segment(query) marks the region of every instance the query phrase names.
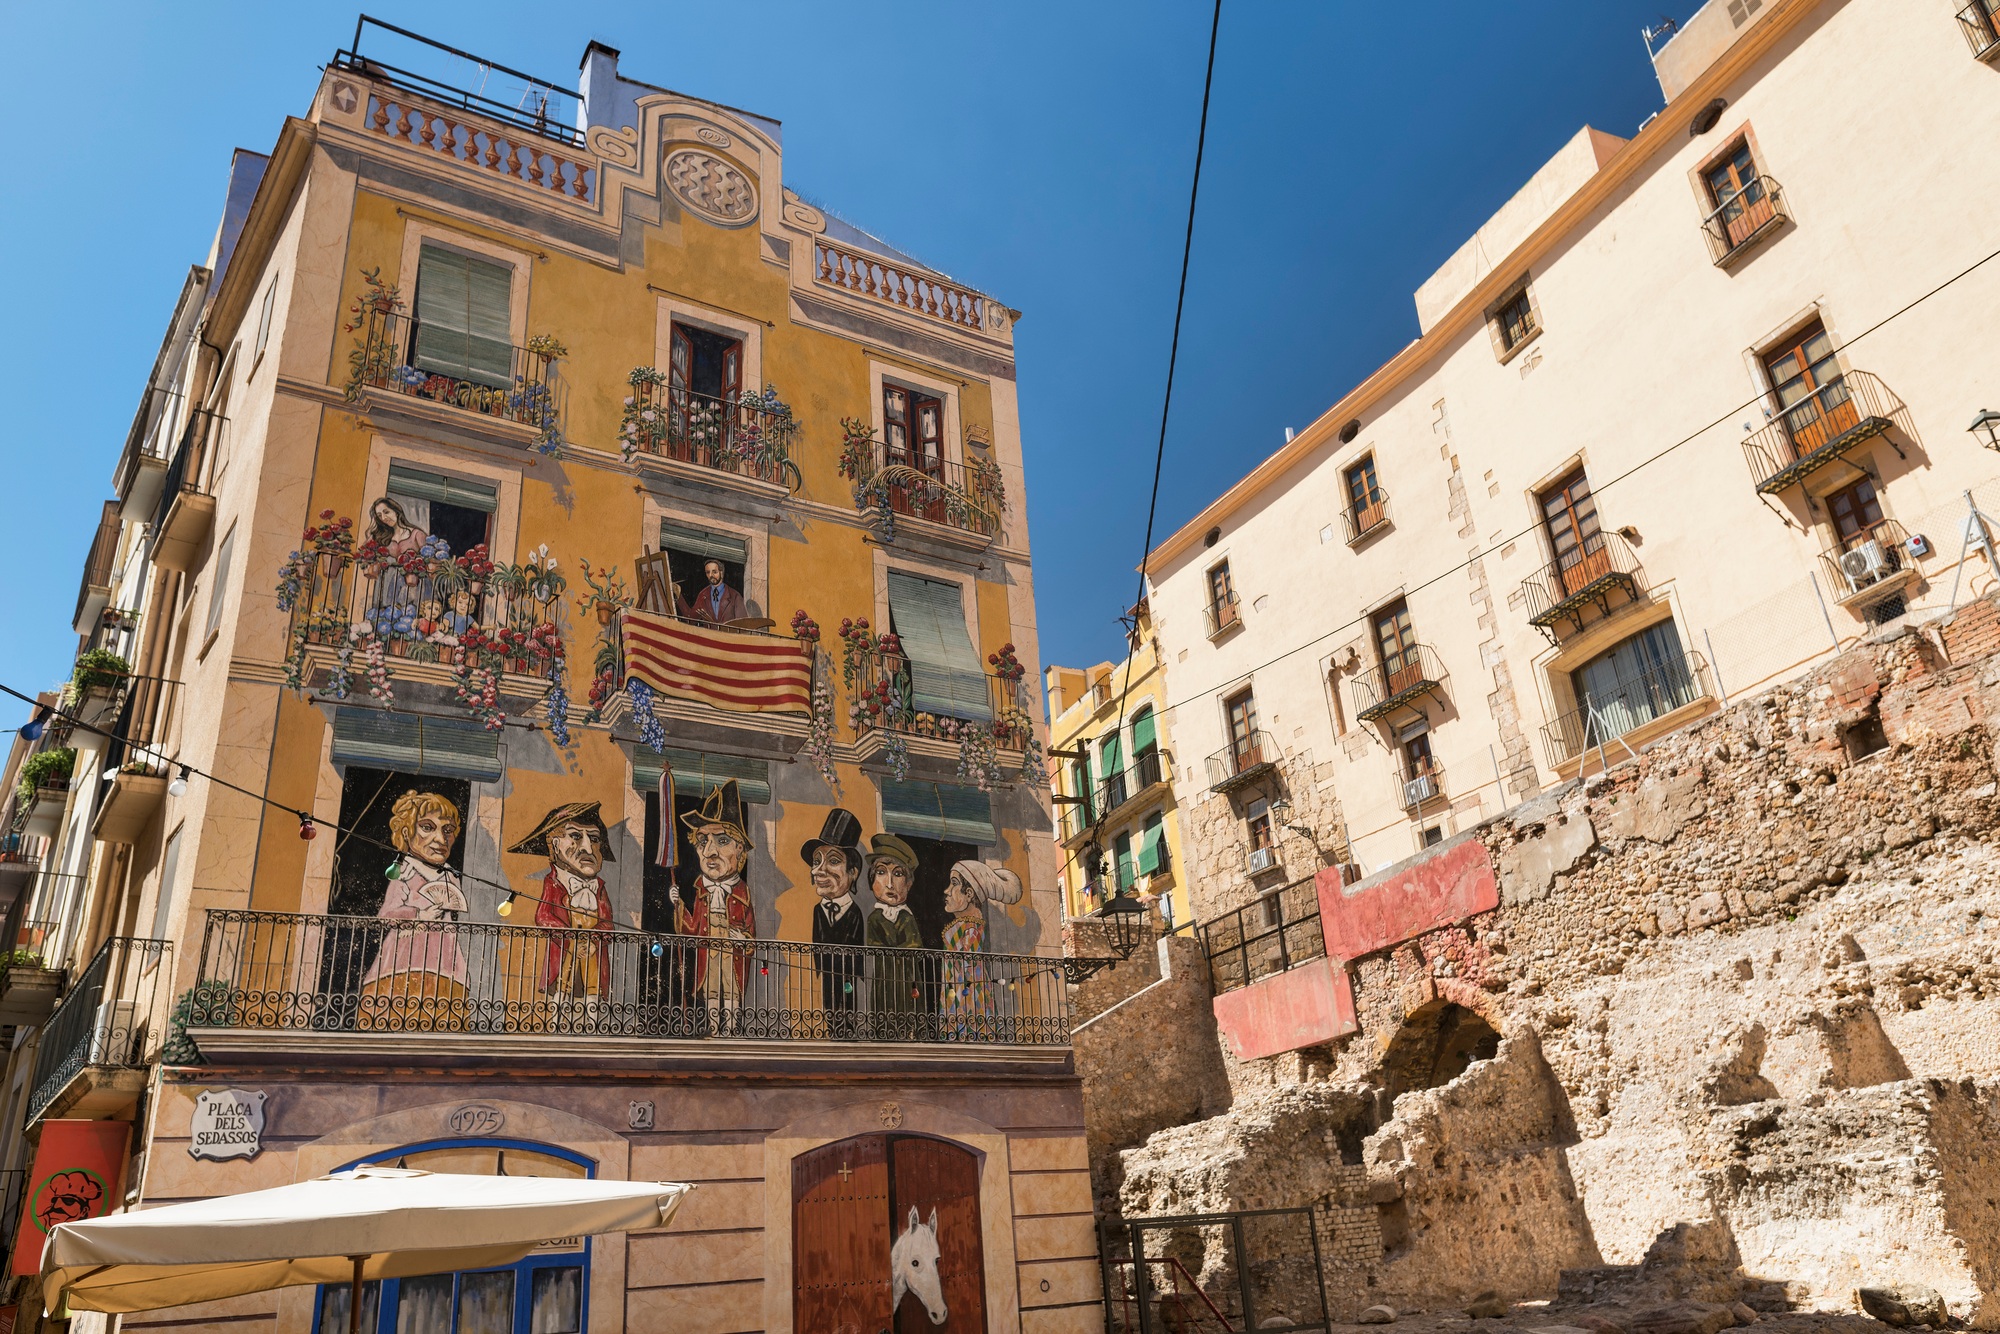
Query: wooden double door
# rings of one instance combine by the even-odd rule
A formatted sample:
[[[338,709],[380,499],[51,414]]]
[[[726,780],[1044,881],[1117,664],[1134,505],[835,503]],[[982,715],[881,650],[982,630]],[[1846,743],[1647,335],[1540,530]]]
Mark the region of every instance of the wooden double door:
[[[915,1135],[871,1134],[840,1141],[800,1155],[793,1163],[794,1330],[799,1334],[985,1334],[984,1282],[977,1154],[951,1142]],[[944,1306],[945,1321],[933,1324],[919,1281],[892,1307],[892,1253],[909,1225],[912,1208],[925,1228],[935,1215],[937,1292]],[[920,1237],[909,1250],[927,1265],[927,1248]]]

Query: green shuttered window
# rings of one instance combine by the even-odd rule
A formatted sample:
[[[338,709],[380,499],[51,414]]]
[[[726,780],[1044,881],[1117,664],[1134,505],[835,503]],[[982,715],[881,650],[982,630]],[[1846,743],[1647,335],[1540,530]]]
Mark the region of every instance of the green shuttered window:
[[[970,786],[884,779],[882,783],[883,825],[887,831],[903,835],[987,845],[998,843],[989,794]]]
[[[1133,745],[1135,757],[1145,754],[1148,750],[1157,749],[1157,719],[1151,708],[1147,708],[1135,717],[1132,724]]]
[[[959,585],[889,571],[888,589],[893,627],[910,661],[913,707],[919,711],[968,720],[988,721],[992,716],[987,680],[967,631]]]
[[[510,311],[511,268],[426,243],[421,246],[415,300],[416,331],[410,359],[416,368],[499,388],[511,384],[513,374]]]
[[[742,537],[663,520],[660,527],[660,548],[741,564],[748,564],[748,544]],[[686,572],[676,570],[676,577],[685,577]]]
[[[475,720],[423,716],[372,709],[343,707],[336,711],[331,759],[337,764],[352,764],[401,772],[462,778],[478,782],[499,781],[503,771],[499,750],[499,735]]]
[[[737,781],[741,798],[746,804],[768,804],[772,799],[768,761],[687,751],[670,748],[659,754],[642,745],[635,747],[632,761],[634,789],[642,792],[657,791],[663,764],[672,767],[675,793],[683,796],[702,797],[732,778]]]
[[[1164,844],[1163,818],[1160,812],[1155,812],[1147,818],[1141,830],[1138,866],[1139,874],[1150,875],[1157,873],[1162,869]]]
[[[486,513],[497,512],[497,489],[490,485],[435,473],[392,462],[388,473],[387,490],[391,495],[449,504]]]

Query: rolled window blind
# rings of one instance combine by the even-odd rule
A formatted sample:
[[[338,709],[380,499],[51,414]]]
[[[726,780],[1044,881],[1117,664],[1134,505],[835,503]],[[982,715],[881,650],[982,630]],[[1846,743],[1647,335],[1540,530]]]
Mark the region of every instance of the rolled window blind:
[[[887,578],[893,628],[909,658],[913,707],[919,711],[974,721],[988,721],[993,717],[987,679],[967,631],[958,585],[890,571]]]
[[[420,247],[418,279],[415,298],[416,330],[410,362],[419,369],[495,387],[511,385],[513,368],[509,312],[511,269],[426,243]]]

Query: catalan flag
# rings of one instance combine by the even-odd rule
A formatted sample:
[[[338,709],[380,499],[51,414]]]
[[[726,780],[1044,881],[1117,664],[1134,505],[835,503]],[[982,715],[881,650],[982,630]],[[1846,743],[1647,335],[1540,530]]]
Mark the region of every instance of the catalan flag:
[[[730,629],[626,608],[622,614],[626,675],[641,679],[661,694],[696,701],[731,712],[810,712],[812,658],[807,644],[757,632]]]

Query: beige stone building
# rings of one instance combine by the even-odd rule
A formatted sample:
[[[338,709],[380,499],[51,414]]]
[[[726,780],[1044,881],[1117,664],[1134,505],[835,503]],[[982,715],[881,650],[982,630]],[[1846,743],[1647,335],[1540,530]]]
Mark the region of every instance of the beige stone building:
[[[1153,607],[1167,670],[1189,870],[1203,919],[1264,896],[1267,917],[1290,911],[1281,888],[1330,863],[1367,875],[1584,770],[1593,772],[1742,694],[1782,681],[1886,626],[1927,617],[1994,585],[1987,515],[2000,514],[2000,456],[1966,424],[2000,401],[2000,375],[1985,353],[2000,304],[2000,263],[1973,268],[2000,247],[2000,158],[1962,150],[2000,129],[1988,13],[1942,0],[1713,0],[1659,46],[1654,63],[1668,104],[1629,138],[1584,128],[1416,291],[1421,335],[1153,552]],[[1856,81],[1897,90],[1892,107],[1855,93]]]

